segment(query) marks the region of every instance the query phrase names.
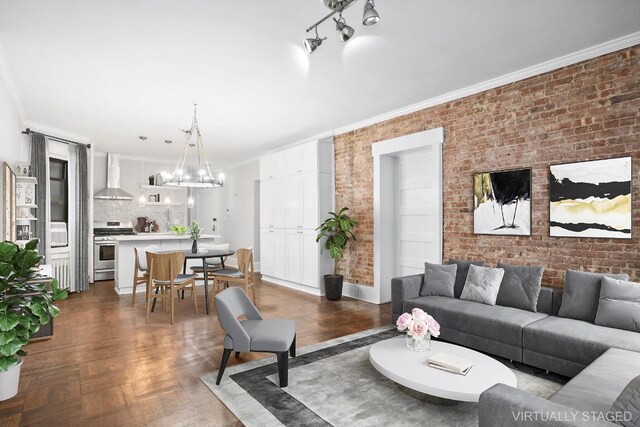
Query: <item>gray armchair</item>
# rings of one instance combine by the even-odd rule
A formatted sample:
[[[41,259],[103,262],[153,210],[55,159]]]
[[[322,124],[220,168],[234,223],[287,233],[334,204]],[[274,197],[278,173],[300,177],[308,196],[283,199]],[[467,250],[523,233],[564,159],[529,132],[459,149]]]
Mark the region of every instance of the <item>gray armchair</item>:
[[[215,304],[220,325],[227,334],[224,339],[224,349],[216,384],[219,385],[231,352],[235,350],[235,357],[239,356],[240,352],[266,352],[275,353],[277,357],[280,387],[286,387],[288,383],[288,356],[295,357],[296,338],[295,321],[280,319],[264,319],[244,291],[238,287],[231,287],[215,295]],[[246,316],[247,320],[238,320],[238,316]]]

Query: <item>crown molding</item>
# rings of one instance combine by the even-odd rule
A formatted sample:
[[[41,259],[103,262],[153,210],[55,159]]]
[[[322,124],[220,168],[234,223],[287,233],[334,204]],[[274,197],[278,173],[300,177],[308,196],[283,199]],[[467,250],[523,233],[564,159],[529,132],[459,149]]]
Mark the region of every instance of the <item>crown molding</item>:
[[[17,114],[20,121],[24,123],[25,117],[25,113],[24,108],[19,98],[15,89],[14,81],[6,62],[4,58],[5,57],[3,48],[0,42],[0,81],[3,82],[12,101]]]
[[[387,113],[382,114],[334,129],[333,133],[337,135],[363,128],[411,113],[473,95],[511,83],[529,78],[610,53],[640,44],[640,31],[587,48],[547,61],[473,85],[446,93]]]

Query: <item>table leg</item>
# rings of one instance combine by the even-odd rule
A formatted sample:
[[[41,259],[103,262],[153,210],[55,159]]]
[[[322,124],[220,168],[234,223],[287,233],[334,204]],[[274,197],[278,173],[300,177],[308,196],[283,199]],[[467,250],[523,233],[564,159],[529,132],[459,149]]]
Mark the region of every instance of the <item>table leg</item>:
[[[225,257],[220,257],[222,269],[226,268],[225,267],[225,264],[224,263]]]
[[[187,261],[186,257],[183,266],[183,274],[186,274]],[[182,289],[181,299],[184,300],[184,297],[185,291],[186,290]]]
[[[205,258],[202,259],[203,265],[204,282],[205,296],[205,301],[206,313],[209,314],[210,307],[209,306],[209,300],[208,279],[208,273],[207,269],[206,260]]]
[[[154,297],[153,300],[151,311],[152,312],[154,311],[156,304],[157,300],[158,299]],[[156,288],[155,293],[156,294],[160,293],[159,292],[159,288],[160,287]]]

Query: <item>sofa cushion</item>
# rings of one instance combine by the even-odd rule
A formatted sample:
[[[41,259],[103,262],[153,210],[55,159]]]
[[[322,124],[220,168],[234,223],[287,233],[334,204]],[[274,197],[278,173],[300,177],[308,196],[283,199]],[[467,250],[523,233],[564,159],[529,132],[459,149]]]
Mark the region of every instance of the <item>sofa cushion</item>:
[[[627,384],[635,377],[640,374],[640,358],[637,353],[618,349],[609,349],[552,396],[548,400],[582,411],[596,411],[606,414]]]
[[[640,283],[637,283],[604,277],[602,280],[600,299],[595,321],[596,325],[606,326],[638,332],[640,332]]]
[[[619,424],[625,427],[635,427],[640,426],[640,374],[628,383],[611,407],[611,412],[618,416]]]
[[[565,274],[565,282],[563,291],[562,302],[559,311],[559,316],[572,319],[588,321],[593,323],[595,319],[597,311],[600,293],[601,283],[604,274],[593,273],[571,270],[567,270]],[[606,274],[606,276],[617,279],[628,280],[628,275],[624,274]]]
[[[513,266],[503,263],[498,263],[498,268],[502,268],[505,272],[500,287],[496,302],[497,305],[513,307],[535,312],[541,287],[542,276],[544,269],[543,267],[522,266]]]
[[[425,276],[424,283],[420,291],[420,296],[437,296],[454,297],[454,288],[457,266],[458,265],[442,265],[425,262]]]
[[[485,266],[485,261],[469,261],[454,259],[449,259],[447,264],[453,264],[457,265],[456,277],[454,291],[454,297],[459,298],[463,290],[466,280],[469,268],[470,265]]]
[[[524,330],[523,336],[524,348],[539,353],[549,355],[581,364],[588,365],[610,348],[618,348],[635,351],[640,351],[640,333],[595,325],[588,322],[571,319],[549,316],[535,323],[528,325]]]
[[[482,267],[471,265],[467,277],[460,299],[478,302],[490,305],[495,305],[501,282],[504,275],[504,270],[499,268]]]
[[[480,337],[515,346],[522,347],[522,331],[523,327],[548,316],[542,313],[534,313],[510,307],[490,306],[485,304],[452,298],[430,296],[432,297],[420,297],[404,301],[404,311],[410,312],[413,307],[422,308],[435,318],[443,328],[460,331]]]

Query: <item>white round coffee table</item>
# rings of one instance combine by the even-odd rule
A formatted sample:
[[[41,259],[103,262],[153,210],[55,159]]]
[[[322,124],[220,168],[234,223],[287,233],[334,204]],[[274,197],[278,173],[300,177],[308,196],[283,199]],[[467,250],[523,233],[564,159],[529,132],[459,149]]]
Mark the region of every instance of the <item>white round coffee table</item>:
[[[407,348],[404,337],[381,341],[373,345],[370,349],[370,362],[380,373],[406,389],[426,395],[424,400],[441,404],[451,404],[458,401],[471,402],[478,402],[480,394],[499,382],[516,388],[518,380],[512,370],[495,359],[470,349],[432,339],[431,350],[426,352],[416,352]],[[473,361],[473,366],[466,376],[456,374],[429,367],[427,361],[430,355],[442,352]],[[443,400],[432,400],[427,397],[435,397]],[[415,393],[408,393],[417,398]]]

